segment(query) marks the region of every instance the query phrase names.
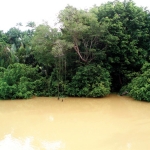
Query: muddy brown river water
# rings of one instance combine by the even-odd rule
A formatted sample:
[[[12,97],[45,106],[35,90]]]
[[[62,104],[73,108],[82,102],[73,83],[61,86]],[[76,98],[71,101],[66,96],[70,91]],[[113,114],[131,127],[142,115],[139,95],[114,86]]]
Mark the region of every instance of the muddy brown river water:
[[[0,101],[0,150],[150,150],[150,103],[144,102],[136,101],[130,98],[117,95],[111,95],[104,98],[65,98],[63,102],[54,98],[36,97],[32,99],[26,100],[12,100]]]

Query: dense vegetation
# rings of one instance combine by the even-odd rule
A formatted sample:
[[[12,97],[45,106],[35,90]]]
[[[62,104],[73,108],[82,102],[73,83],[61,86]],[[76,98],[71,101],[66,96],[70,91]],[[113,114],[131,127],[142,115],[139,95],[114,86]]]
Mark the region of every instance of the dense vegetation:
[[[132,0],[120,2],[116,0],[112,2],[108,2],[99,6],[95,6],[89,10],[79,10],[69,5],[59,13],[58,18],[60,25],[60,30],[51,27],[46,23],[36,26],[34,22],[30,22],[26,25],[30,28],[26,31],[22,31],[17,27],[10,28],[6,33],[0,30],[0,99],[8,99],[29,98],[34,95],[41,96],[65,96],[102,97],[107,95],[112,92],[117,92],[121,94],[125,93],[130,96],[138,100],[150,101],[150,65],[149,61],[150,47],[150,12],[145,8],[138,7]]]

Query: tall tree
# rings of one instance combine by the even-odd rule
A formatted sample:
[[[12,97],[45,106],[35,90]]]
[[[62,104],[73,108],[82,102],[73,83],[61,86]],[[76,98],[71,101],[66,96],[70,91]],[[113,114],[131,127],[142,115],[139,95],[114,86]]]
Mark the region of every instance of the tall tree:
[[[60,31],[59,33],[57,29],[55,29],[51,28],[48,24],[42,24],[37,27],[36,27],[34,35],[31,41],[33,52],[33,53],[35,57],[35,58],[39,64],[49,67],[51,67],[51,66],[54,62],[54,58],[51,52],[52,50],[52,48],[56,40],[61,36]]]
[[[18,61],[17,56],[15,54],[15,48],[16,48],[14,44],[11,46],[8,44],[9,40],[7,37],[7,35],[2,31],[0,31],[0,67],[7,67],[9,64],[14,63]]]
[[[128,83],[131,79],[139,74],[140,69],[145,61],[149,59],[149,54],[148,56],[150,49],[149,43],[150,33],[150,12],[140,7],[136,6],[134,2],[130,0],[121,2],[117,0],[112,2],[108,2],[98,7],[98,11],[95,11],[95,14],[97,14],[98,20],[100,22],[107,22],[108,28],[108,33],[105,37],[105,43],[107,43],[108,47],[106,51],[106,59],[105,63],[108,64],[106,67],[110,65],[112,69],[110,70],[111,72],[112,79],[113,83],[112,85],[113,87],[117,86],[119,88],[124,85]]]
[[[67,6],[64,10],[61,11],[58,17],[61,24],[61,29],[66,40],[66,42],[71,42],[73,43],[73,47],[76,52],[82,61],[86,63],[92,61],[95,57],[95,55],[94,54],[98,51],[97,46],[99,43],[101,37],[103,37],[104,33],[106,30],[106,26],[107,25],[98,23],[98,22],[97,18],[95,14],[86,10],[79,10],[71,6]]]
[[[18,49],[20,47],[21,43],[21,30],[15,27],[12,28],[11,28],[7,31],[6,35],[8,36],[8,43],[11,44],[15,44],[15,47]]]

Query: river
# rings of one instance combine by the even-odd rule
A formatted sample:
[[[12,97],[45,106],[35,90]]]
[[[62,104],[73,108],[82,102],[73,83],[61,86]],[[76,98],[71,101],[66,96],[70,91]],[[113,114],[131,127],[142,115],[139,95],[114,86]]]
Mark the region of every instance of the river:
[[[35,97],[31,99],[27,100],[10,100],[0,101],[0,150],[150,150],[150,103],[144,102],[136,101],[131,98],[117,95],[111,95],[104,98],[64,98],[63,101],[56,98],[42,97]]]

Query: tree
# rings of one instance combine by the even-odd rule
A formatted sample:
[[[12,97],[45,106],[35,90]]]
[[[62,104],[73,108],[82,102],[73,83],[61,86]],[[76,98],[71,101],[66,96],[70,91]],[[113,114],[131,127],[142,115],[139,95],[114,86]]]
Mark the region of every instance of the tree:
[[[16,48],[14,44],[13,43],[10,49],[10,45],[6,42],[8,42],[8,39],[5,33],[4,34],[2,30],[0,33],[0,67],[5,67],[5,68],[10,64],[17,62],[18,60],[17,56],[15,55],[16,51],[15,52]]]
[[[66,51],[67,50],[71,48],[72,48],[73,44],[71,42],[67,42],[67,44],[65,40],[61,40],[59,39],[57,40],[56,41],[53,46],[52,49],[51,53],[56,57],[60,57],[64,55],[65,55]]]
[[[109,2],[105,3],[107,4],[102,4],[102,5],[94,9],[98,9],[99,10],[94,12],[97,16],[99,22],[107,22],[108,27],[108,31],[104,41],[107,45],[107,50],[105,51],[106,57],[105,61],[103,61],[109,69],[111,73],[112,79],[113,85],[112,83],[113,89],[112,87],[113,91],[119,90],[122,86],[127,84],[129,82],[135,77],[139,74],[140,69],[145,61],[150,59],[149,58],[149,54],[148,56],[150,49],[149,43],[150,33],[150,13],[146,10],[140,7],[136,6],[134,2],[130,0],[121,2],[116,0],[117,1]]]
[[[20,39],[21,45],[17,50],[17,51],[16,55],[18,56],[20,64],[21,63],[32,64],[34,60],[33,60],[31,52],[32,51],[31,42],[34,32],[34,31],[28,29],[27,31],[23,31],[22,30]]]
[[[42,24],[37,27],[36,27],[34,35],[31,41],[33,52],[34,56],[38,63],[45,66],[49,66],[49,67],[53,64],[54,60],[54,58],[51,52],[52,50],[52,48],[55,42],[61,35],[57,30],[58,29],[54,29],[52,28],[47,24]]]
[[[15,44],[15,47],[18,49],[20,47],[21,43],[21,30],[17,29],[19,28],[14,27],[12,28],[10,28],[7,32],[6,34],[8,38],[8,43],[11,44]]]
[[[35,22],[31,21],[29,22],[28,22],[26,26],[31,28],[35,28],[36,26]]]
[[[100,39],[103,35],[106,29],[106,25],[105,24],[101,24],[101,26],[98,22],[95,14],[91,12],[84,10],[78,10],[75,8],[71,6],[67,6],[64,10],[61,11],[58,17],[60,22],[62,26],[61,27],[62,32],[67,43],[68,42],[72,42],[73,46],[74,49],[82,61],[86,63],[91,62],[95,57],[95,55],[94,54],[98,51],[97,46],[99,43]]]
[[[58,92],[58,97],[61,96],[65,95],[66,89],[66,84],[67,84],[66,80],[67,72],[66,73],[67,65],[66,59],[67,55],[66,54],[68,49],[72,48],[72,43],[68,42],[67,41],[67,44],[65,40],[62,40],[58,39],[54,44],[54,45],[51,52],[55,58],[55,70],[54,68],[50,78],[50,83],[51,91],[56,94],[56,87]],[[52,82],[58,83],[56,84],[52,84]],[[52,80],[53,78],[53,82]],[[55,92],[54,90],[55,88]]]

